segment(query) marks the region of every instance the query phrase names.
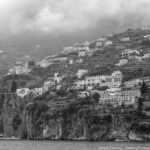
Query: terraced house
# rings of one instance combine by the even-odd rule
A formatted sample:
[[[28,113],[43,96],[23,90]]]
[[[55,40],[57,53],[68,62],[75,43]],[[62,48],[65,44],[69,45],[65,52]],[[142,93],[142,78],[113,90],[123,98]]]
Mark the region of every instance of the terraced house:
[[[124,91],[117,91],[113,92],[109,91],[101,91],[99,92],[100,96],[99,103],[102,104],[106,104],[119,105],[123,104],[128,105],[132,105],[136,103],[138,101],[136,101],[141,95],[141,94],[140,90],[128,90]]]
[[[108,87],[118,87],[122,84],[122,80],[123,76],[121,72],[120,71],[116,71],[114,72],[109,76],[110,75],[103,76],[105,75],[99,76],[91,76],[87,77],[83,80],[77,80],[75,83],[75,84],[77,87],[90,86],[97,86],[97,85],[101,87],[107,86]]]

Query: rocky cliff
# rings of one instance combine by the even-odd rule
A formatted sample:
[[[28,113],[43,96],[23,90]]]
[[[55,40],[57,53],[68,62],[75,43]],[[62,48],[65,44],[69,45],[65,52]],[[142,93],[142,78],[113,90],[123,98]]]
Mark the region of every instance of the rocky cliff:
[[[136,113],[129,116],[129,112],[125,114],[118,110],[118,115],[116,112],[112,114],[110,113],[102,113],[101,107],[100,110],[95,109],[95,105],[92,101],[88,99],[75,102],[71,103],[71,104],[64,108],[63,107],[59,108],[52,109],[48,107],[48,100],[40,100],[34,99],[31,95],[22,99],[18,97],[14,94],[11,95],[5,95],[1,117],[2,124],[4,137],[11,137],[13,136],[21,138],[30,139],[39,139],[62,140],[92,140],[97,141],[106,140],[112,140],[121,139],[126,141],[132,139],[130,140],[135,140],[145,138],[143,134],[138,131],[138,128],[142,128],[139,124],[134,121],[133,117],[137,117]],[[149,136],[147,133],[147,140]]]

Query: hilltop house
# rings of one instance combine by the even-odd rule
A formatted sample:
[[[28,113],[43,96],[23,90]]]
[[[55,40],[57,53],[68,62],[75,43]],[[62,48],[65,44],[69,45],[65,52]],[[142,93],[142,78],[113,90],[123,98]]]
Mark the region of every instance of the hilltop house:
[[[80,58],[75,61],[80,64],[83,63],[83,59]]]
[[[150,38],[150,34],[146,35],[144,35],[145,40],[146,39]]]
[[[86,50],[88,51],[83,50],[78,52],[78,57],[80,57],[91,56],[95,53],[94,52],[93,50]]]
[[[88,41],[86,41],[81,44],[85,47],[89,47],[90,44],[92,44]]]
[[[145,30],[150,30],[150,26],[144,26],[140,29]]]
[[[119,66],[122,66],[128,63],[128,60],[126,59],[122,59],[118,61],[120,62],[115,65]]]
[[[98,39],[95,41],[104,42],[108,39],[106,37],[102,37]]]
[[[89,50],[90,50],[89,46],[82,46],[84,47],[79,47],[79,50],[83,51],[82,50],[88,51]]]
[[[150,54],[148,52],[147,54],[143,54],[145,55],[141,58],[145,59],[149,59],[150,58]]]
[[[101,48],[103,46],[103,42],[98,42],[100,41],[96,42],[96,48]]]
[[[111,41],[106,41],[105,44],[105,46],[109,46],[113,44],[113,42]]]
[[[16,66],[10,69],[9,70],[8,75],[13,74],[18,74],[16,75],[25,74],[29,74],[31,71],[31,69],[29,69],[27,64],[24,65],[26,66]]]
[[[126,42],[130,41],[130,38],[128,37],[123,37],[125,38],[121,38],[121,42]]]
[[[27,88],[19,88],[21,89],[17,89],[16,92],[17,95],[22,98],[29,94],[30,92],[31,91]]]
[[[86,55],[86,51],[79,51],[78,53],[78,57],[85,57]]]
[[[68,54],[74,51],[74,47],[65,47],[63,51],[60,53],[64,54]]]
[[[78,78],[80,78],[84,75],[88,73],[88,70],[83,69],[79,69],[81,70],[78,70],[77,74],[76,74]]]

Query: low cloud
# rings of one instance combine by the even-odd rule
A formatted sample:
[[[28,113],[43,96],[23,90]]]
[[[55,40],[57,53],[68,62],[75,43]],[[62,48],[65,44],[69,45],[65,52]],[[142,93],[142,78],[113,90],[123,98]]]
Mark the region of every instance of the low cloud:
[[[69,33],[89,30],[92,28],[101,28],[101,25],[104,25],[105,20],[111,26],[111,22],[118,24],[118,26],[124,27],[128,26],[135,27],[150,23],[150,1],[148,0],[0,0],[0,32],[13,33],[13,34],[25,32],[29,31],[36,32],[43,32],[48,34],[59,33]]]

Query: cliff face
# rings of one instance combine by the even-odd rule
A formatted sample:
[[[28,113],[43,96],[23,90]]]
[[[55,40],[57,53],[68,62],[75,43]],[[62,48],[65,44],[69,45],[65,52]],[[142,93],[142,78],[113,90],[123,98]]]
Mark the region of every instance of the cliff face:
[[[3,123],[4,137],[18,136],[18,132],[22,119],[21,120],[22,116],[22,112],[21,109],[22,103],[21,99],[20,99],[14,94],[10,94],[12,95],[5,95],[5,99],[3,104],[3,108],[2,119]]]
[[[138,124],[133,125],[135,123],[132,115],[126,114],[114,114],[114,115],[110,113],[104,114],[99,111],[94,109],[95,108],[93,104],[90,100],[83,100],[79,102],[75,102],[69,105],[65,108],[58,108],[52,109],[48,107],[48,101],[42,100],[36,100],[31,96],[26,97],[22,99],[18,97],[14,94],[5,96],[3,106],[3,110],[1,115],[1,119],[3,123],[3,131],[4,137],[11,137],[13,136],[21,138],[32,139],[46,139],[61,140],[59,139],[66,140],[93,140],[95,141],[120,139],[125,140],[133,140],[132,132],[133,134],[134,132],[135,140],[140,138],[145,139],[150,137],[147,131],[146,137],[140,132],[139,128],[145,129],[149,130],[148,125],[143,127]]]

